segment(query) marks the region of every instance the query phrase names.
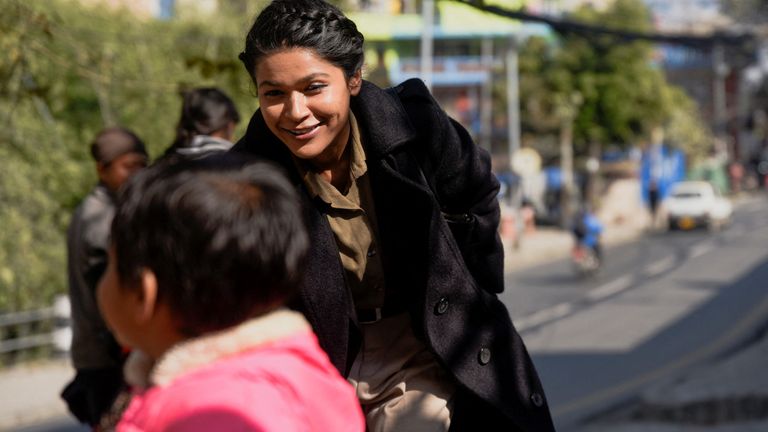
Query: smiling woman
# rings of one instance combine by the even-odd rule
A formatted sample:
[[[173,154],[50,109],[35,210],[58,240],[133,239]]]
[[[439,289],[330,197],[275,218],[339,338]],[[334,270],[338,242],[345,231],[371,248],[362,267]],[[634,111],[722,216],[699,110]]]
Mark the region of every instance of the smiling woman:
[[[553,425],[535,368],[498,295],[503,289],[503,250],[497,231],[499,219],[498,184],[490,169],[490,156],[474,144],[466,130],[446,115],[420,81],[412,80],[385,91],[362,79],[363,37],[353,22],[324,0],[274,0],[260,13],[248,34],[241,60],[257,87],[260,107],[251,120],[246,134],[234,148],[281,164],[301,193],[312,246],[302,275],[304,279],[295,307],[306,315],[333,364],[351,383],[366,414],[367,430],[373,432],[404,431],[552,431]]]
[[[271,132],[283,142],[295,157],[308,161],[332,183],[340,185],[348,165],[342,162],[344,150],[350,134],[349,119],[349,99],[360,91],[361,79],[359,70],[348,80],[341,69],[323,59],[310,49],[292,48],[267,56],[257,64],[254,76],[257,86],[262,115]]]

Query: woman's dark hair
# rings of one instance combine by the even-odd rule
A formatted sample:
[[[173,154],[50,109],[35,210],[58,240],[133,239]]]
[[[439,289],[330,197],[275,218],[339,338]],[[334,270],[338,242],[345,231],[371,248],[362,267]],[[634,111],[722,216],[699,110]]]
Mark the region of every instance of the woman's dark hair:
[[[196,135],[210,135],[225,128],[232,122],[236,124],[240,121],[240,116],[233,101],[224,92],[217,88],[211,87],[207,88],[198,88],[180,92],[183,100],[180,118],[177,125],[176,137],[171,148],[187,147]]]
[[[347,79],[351,78],[363,65],[364,57],[363,45],[364,37],[358,30],[354,22],[349,19],[336,7],[322,0],[275,0],[260,12],[246,37],[245,49],[239,56],[249,74],[253,77],[257,62],[264,56],[277,51],[293,48],[303,48],[312,50],[325,60],[343,70]]]
[[[278,168],[265,162],[249,161],[241,154],[221,153],[202,159],[170,163],[161,161],[134,176],[121,193],[112,227],[112,244],[115,248],[116,268],[124,289],[136,289],[143,269],[150,269],[158,280],[158,301],[168,306],[178,323],[178,330],[191,336],[230,327],[279,307],[293,295],[300,284],[302,264],[309,244],[296,191]]]

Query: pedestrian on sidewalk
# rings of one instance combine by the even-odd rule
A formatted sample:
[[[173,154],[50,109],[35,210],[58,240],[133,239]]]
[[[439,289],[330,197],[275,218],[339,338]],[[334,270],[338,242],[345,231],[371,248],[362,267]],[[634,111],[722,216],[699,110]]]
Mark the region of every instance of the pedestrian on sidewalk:
[[[96,166],[99,182],[76,209],[70,223],[67,238],[69,296],[71,307],[73,337],[70,351],[72,363],[76,373],[74,378],[63,390],[61,395],[71,412],[80,422],[95,426],[109,409],[123,386],[122,367],[124,356],[120,347],[105,325],[97,307],[95,294],[96,286],[106,267],[109,232],[114,212],[116,194],[123,184],[133,175],[147,165],[147,154],[144,144],[137,135],[128,129],[114,127],[103,130],[97,134],[90,148]]]
[[[259,156],[280,164],[301,193],[313,246],[304,269],[305,277],[296,307],[308,317],[335,366],[354,385],[370,431],[550,431],[554,429],[538,376],[525,348],[497,294],[503,290],[503,250],[499,235],[498,182],[491,172],[489,154],[477,146],[465,129],[446,115],[420,80],[411,80],[386,91],[362,79],[363,37],[353,22],[324,0],[275,0],[259,14],[247,36],[241,60],[256,85],[260,107],[234,150]]]
[[[131,180],[120,198],[113,225],[109,265],[98,287],[99,308],[119,341],[133,348],[125,366],[125,376],[136,392],[117,426],[117,431],[252,431],[364,432],[364,420],[352,388],[339,374],[320,347],[304,316],[283,306],[299,287],[305,255],[309,244],[296,191],[279,170],[270,165],[245,161],[241,155],[219,154],[205,159],[157,163]]]

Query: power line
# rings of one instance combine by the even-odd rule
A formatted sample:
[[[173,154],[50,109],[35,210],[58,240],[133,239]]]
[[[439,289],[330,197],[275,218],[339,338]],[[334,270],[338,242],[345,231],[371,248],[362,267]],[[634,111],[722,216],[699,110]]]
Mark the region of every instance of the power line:
[[[683,45],[698,48],[709,48],[717,44],[739,47],[745,47],[751,45],[755,42],[755,35],[747,32],[738,34],[725,32],[714,32],[708,35],[652,33],[624,30],[570,20],[532,14],[519,10],[511,10],[492,5],[487,5],[481,0],[453,0],[492,14],[518,20],[545,24],[561,35],[577,35],[585,37],[607,36],[622,42],[628,42],[640,40],[659,43]]]

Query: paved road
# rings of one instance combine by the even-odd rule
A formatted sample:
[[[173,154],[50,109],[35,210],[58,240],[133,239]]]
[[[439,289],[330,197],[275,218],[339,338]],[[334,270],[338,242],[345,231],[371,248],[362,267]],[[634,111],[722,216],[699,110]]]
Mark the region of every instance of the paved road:
[[[752,335],[768,316],[768,292],[765,288],[768,271],[768,202],[762,198],[746,201],[739,206],[732,226],[719,233],[699,231],[659,233],[607,250],[605,270],[594,279],[585,280],[576,278],[565,260],[511,273],[507,278],[509,286],[501,298],[508,306],[540,372],[559,431],[581,430],[580,422],[637,394],[645,388],[734,348]]]

